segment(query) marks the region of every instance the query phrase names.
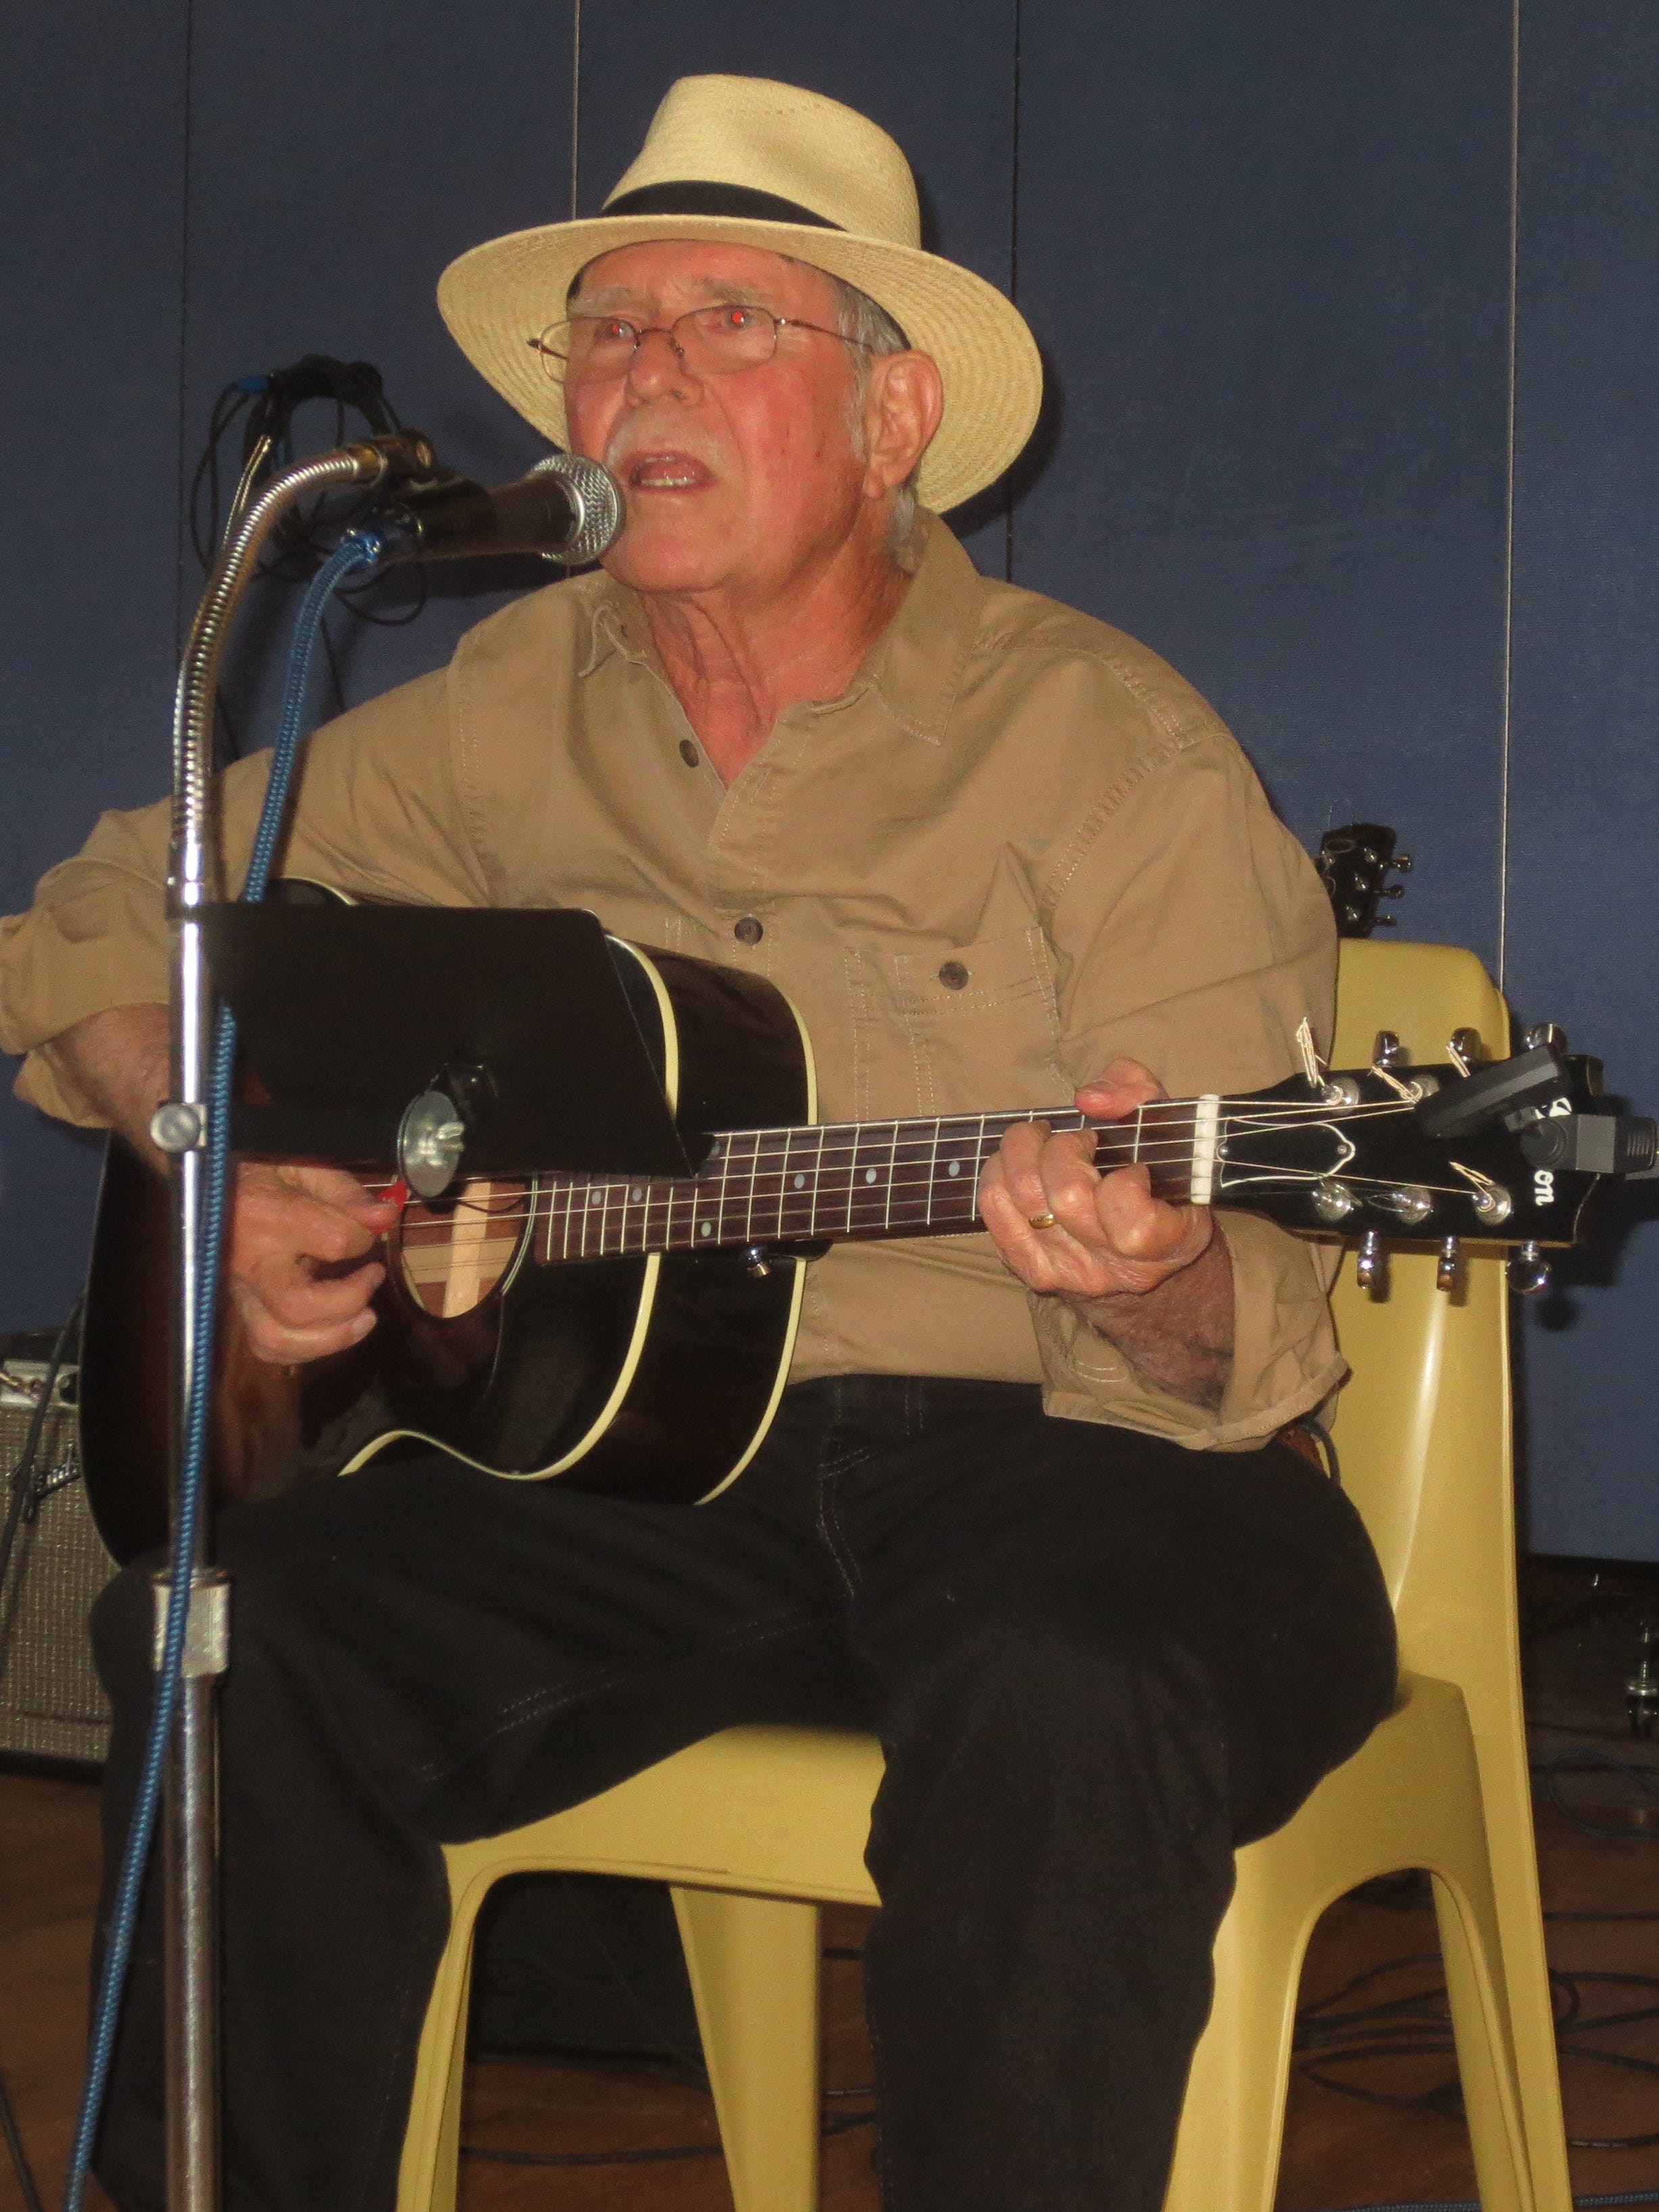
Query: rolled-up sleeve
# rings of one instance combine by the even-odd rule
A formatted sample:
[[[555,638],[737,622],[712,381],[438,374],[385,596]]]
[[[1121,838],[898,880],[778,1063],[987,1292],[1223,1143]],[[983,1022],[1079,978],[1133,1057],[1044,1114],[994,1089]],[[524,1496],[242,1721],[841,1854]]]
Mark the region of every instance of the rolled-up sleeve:
[[[28,912],[0,920],[0,1049],[26,1055],[15,1087],[20,1098],[60,1119],[92,1127],[100,1119],[52,1045],[80,1021],[110,1008],[167,1003],[169,997],[169,935],[164,896],[171,807],[167,803],[102,816],[81,853],[46,873]],[[281,870],[326,881],[351,894],[423,903],[488,903],[485,875],[471,847],[453,773],[446,672],[439,672],[385,695],[319,731],[306,749]],[[270,756],[264,752],[234,764],[216,784],[228,890],[240,888],[266,785]]]
[[[1083,848],[1070,858],[1050,927],[1061,965],[1060,1061],[1073,1084],[1087,1082],[1120,1055],[1146,1064],[1175,1097],[1255,1091],[1298,1071],[1297,1028],[1305,1018],[1323,1049],[1334,1025],[1335,933],[1328,904],[1305,853],[1273,816],[1252,769],[1221,726],[1209,720],[1166,737],[1126,790],[1103,808]],[[1257,1216],[1218,1208],[1217,1221],[1230,1251],[1234,1292],[1234,1351],[1223,1401],[1210,1408],[1172,1396],[1141,1377],[1121,1353],[1060,1298],[1033,1296],[1030,1302],[1050,1413],[1129,1425],[1196,1449],[1249,1449],[1322,1402],[1345,1376],[1326,1294],[1337,1255]]]

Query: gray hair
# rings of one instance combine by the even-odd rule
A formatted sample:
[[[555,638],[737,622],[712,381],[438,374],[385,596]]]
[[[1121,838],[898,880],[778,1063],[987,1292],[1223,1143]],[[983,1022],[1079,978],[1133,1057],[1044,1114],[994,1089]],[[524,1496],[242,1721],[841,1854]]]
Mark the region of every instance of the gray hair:
[[[862,447],[864,434],[863,410],[874,359],[910,350],[910,341],[898,323],[872,298],[845,281],[824,270],[836,296],[840,334],[852,343],[853,381],[848,404],[848,422],[856,444]],[[895,489],[888,536],[889,550],[897,556],[911,536],[916,512],[919,466]]]

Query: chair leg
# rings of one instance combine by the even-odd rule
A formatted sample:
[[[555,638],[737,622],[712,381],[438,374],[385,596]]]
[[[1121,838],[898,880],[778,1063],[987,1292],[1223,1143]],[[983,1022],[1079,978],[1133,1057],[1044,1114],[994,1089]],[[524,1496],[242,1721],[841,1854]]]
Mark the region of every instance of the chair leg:
[[[1534,2212],[1534,2197],[1516,2096],[1497,1921],[1489,1897],[1478,1900],[1436,1871],[1433,1889],[1464,2106],[1483,2212]]]
[[[1517,1735],[1500,1750],[1483,1748],[1481,1784],[1491,1847],[1492,1872],[1525,2134],[1537,2212],[1571,2212],[1573,2202],[1561,2100],[1556,2034],[1544,1939],[1524,1740]]]
[[[1277,1862],[1254,1845],[1239,1855],[1237,1888],[1214,1948],[1215,1990],[1209,2021],[1194,2056],[1164,2212],[1271,2212],[1275,2198],[1292,2031],[1309,1916],[1294,1909],[1277,1876]]]
[[[419,2047],[410,2111],[399,2170],[396,2212],[454,2212],[457,2197],[462,2100],[465,2084],[466,2033],[476,1919],[489,1886],[488,1880],[469,1885],[453,1898],[451,1932],[429,2000]]]
[[[675,1887],[672,1893],[709,2073],[735,2212],[816,2212],[818,2181],[818,1911],[813,1905]]]

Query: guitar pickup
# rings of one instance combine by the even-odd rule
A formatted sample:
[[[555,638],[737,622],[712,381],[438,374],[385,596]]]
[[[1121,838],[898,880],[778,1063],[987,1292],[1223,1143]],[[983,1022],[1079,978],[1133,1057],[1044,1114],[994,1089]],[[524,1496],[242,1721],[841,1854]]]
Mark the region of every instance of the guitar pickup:
[[[1543,1044],[1446,1085],[1421,1099],[1413,1110],[1424,1132],[1438,1139],[1457,1139],[1502,1123],[1515,1128],[1523,1125],[1570,1091],[1571,1079],[1565,1060],[1553,1048]]]

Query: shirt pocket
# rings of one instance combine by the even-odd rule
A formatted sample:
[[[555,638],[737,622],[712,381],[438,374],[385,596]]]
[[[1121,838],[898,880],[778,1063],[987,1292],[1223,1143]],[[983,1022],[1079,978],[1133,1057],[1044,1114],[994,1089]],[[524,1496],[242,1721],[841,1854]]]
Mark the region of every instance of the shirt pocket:
[[[1072,1090],[1057,1063],[1058,1012],[1053,961],[1040,927],[1034,926],[961,945],[875,953],[849,962],[855,1043],[855,1084],[862,1115],[895,1113],[933,1115],[1068,1104]]]

